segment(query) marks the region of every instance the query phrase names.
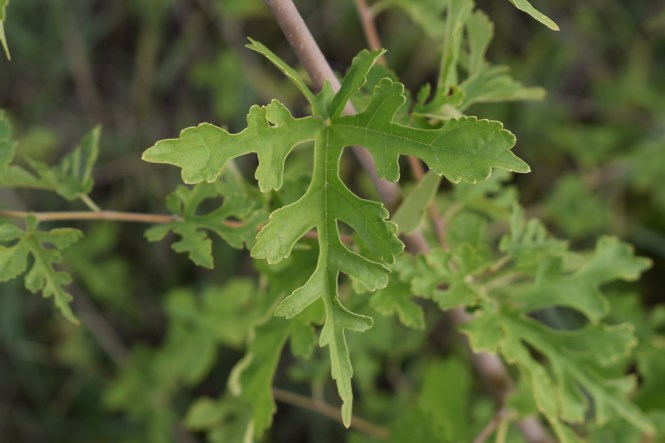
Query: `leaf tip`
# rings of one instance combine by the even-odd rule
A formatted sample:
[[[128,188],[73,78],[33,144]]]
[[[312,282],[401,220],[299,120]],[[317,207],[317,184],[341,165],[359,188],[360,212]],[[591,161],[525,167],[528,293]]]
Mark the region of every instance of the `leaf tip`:
[[[342,414],[343,424],[347,429],[350,427],[352,419],[352,401],[344,401],[342,405]]]

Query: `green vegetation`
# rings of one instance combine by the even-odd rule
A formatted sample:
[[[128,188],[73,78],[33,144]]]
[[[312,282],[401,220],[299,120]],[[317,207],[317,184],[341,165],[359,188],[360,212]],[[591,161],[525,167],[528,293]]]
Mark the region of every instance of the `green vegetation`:
[[[659,297],[665,261],[665,192],[658,182],[665,164],[665,62],[657,57],[664,48],[665,8],[656,14],[645,4],[510,1],[410,0],[311,2],[298,5],[324,56],[304,31],[284,18],[299,18],[290,0],[250,1],[222,0],[77,3],[0,0],[0,41],[8,59],[0,61],[0,338],[0,435],[12,442],[415,442],[656,442],[665,439],[665,310]]]

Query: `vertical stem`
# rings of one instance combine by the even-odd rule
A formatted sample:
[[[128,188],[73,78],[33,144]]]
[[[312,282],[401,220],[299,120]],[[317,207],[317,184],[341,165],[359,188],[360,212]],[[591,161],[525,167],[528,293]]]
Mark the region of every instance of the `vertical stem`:
[[[96,212],[101,212],[100,208],[89,196],[85,194],[80,194],[79,198],[91,211]]]
[[[355,2],[366,39],[371,50],[383,49],[374,20],[374,15],[367,5],[366,0],[355,0]],[[376,61],[382,65],[386,65],[385,57],[383,55]]]
[[[316,87],[320,89],[327,79],[331,86],[334,91],[338,91],[341,85],[318,46],[302,17],[291,0],[265,0],[265,3],[272,13],[287,40],[301,62],[309,74]]]
[[[322,53],[300,14],[291,0],[264,0],[298,58],[309,74],[316,87],[320,89],[327,80],[335,92],[339,90],[340,83]],[[401,192],[399,187],[394,183],[381,179],[377,174],[374,159],[365,149],[354,147],[352,151],[370,177],[386,207],[391,211],[395,209],[401,201]],[[344,110],[345,114],[356,114],[355,110],[349,102]]]

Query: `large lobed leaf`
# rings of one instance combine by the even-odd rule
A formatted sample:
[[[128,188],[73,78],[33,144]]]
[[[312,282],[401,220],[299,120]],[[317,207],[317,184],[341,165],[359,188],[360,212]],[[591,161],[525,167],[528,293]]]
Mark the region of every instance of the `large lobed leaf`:
[[[151,162],[172,164],[181,167],[184,182],[214,181],[230,159],[252,152],[257,153],[259,162],[256,177],[263,192],[281,187],[285,159],[297,144],[314,140],[314,166],[309,188],[299,200],[272,213],[266,226],[262,229],[252,250],[252,256],[275,264],[289,256],[296,243],[311,229],[317,230],[319,251],[317,266],[307,282],[284,300],[275,311],[276,315],[292,318],[316,301],[322,299],[325,311],[325,321],[319,340],[320,345],[329,347],[333,378],[343,401],[342,412],[345,425],[349,425],[352,412],[351,378],[353,373],[345,336],[346,329],[362,332],[373,326],[371,318],[350,312],[342,304],[337,295],[337,283],[340,272],[353,277],[370,290],[386,287],[390,265],[404,247],[396,236],[396,225],[386,220],[389,214],[381,204],[358,197],[349,190],[339,177],[339,161],[345,146],[364,145],[374,157],[380,175],[391,180],[399,179],[399,155],[415,156],[425,161],[433,171],[455,182],[463,180],[471,183],[488,178],[493,167],[528,173],[529,167],[510,151],[516,139],[497,122],[466,117],[449,121],[437,130],[417,129],[395,123],[392,119],[405,102],[404,86],[385,77],[379,82],[366,109],[354,116],[341,115],[346,103],[364,85],[369,69],[383,51],[363,51],[355,57],[338,93],[333,96],[327,86],[318,95],[304,94],[311,104],[314,115],[295,119],[284,105],[276,101],[265,107],[254,106],[250,110],[247,129],[235,135],[209,124],[185,129],[179,138],[161,141],[144,153],[143,158]],[[266,56],[301,89],[305,87],[299,76],[264,46],[254,41],[249,47]],[[365,249],[360,254],[341,242],[338,222],[342,222],[353,230]]]

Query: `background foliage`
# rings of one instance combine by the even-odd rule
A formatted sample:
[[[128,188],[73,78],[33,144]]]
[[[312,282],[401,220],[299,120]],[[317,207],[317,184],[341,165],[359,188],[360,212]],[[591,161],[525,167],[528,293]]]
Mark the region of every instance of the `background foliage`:
[[[38,272],[56,278],[34,278],[31,289],[58,282],[49,292],[67,316],[66,294],[57,294],[72,274],[73,310],[84,326],[73,326],[40,297],[30,296],[19,278],[0,285],[0,435],[9,442],[242,441],[251,420],[258,434],[268,427],[272,410],[270,368],[275,367],[273,386],[337,404],[327,350],[318,347],[310,321],[322,318],[315,308],[292,320],[268,319],[276,301],[304,284],[316,264],[316,241],[307,238],[287,259],[273,267],[236,248],[253,243],[253,228],[266,220],[267,212],[298,199],[308,184],[313,159],[306,149],[297,149],[287,161],[282,190],[260,195],[254,182],[255,156],[239,157],[216,184],[183,188],[179,171],[138,161],[142,152],[157,140],[175,137],[181,129],[207,120],[234,133],[244,129],[249,106],[280,99],[297,118],[309,115],[305,97],[261,57],[244,48],[246,35],[263,42],[293,66],[298,64],[261,1],[172,0],[84,2],[22,0],[9,3],[4,28],[13,62],[0,61],[0,103],[12,128],[0,125],[0,142],[15,149],[30,189],[0,188],[0,209],[84,210],[86,193],[104,209],[188,215],[187,222],[153,227],[105,222],[41,223],[38,236],[26,236],[36,225],[1,224],[0,240],[13,246],[12,254],[30,254],[36,240],[53,244],[47,263],[62,263]],[[572,432],[562,424],[605,415],[609,419],[573,428],[588,441],[639,441],[645,428],[657,426],[651,441],[665,439],[665,351],[662,276],[665,268],[665,191],[658,180],[665,167],[665,9],[656,1],[539,2],[562,30],[556,34],[504,2],[476,1],[495,25],[486,60],[510,67],[491,71],[505,96],[484,95],[463,75],[488,62],[462,54],[462,78],[447,77],[438,69],[446,33],[442,1],[392,1],[376,2],[378,24],[388,63],[415,98],[411,123],[426,126],[452,109],[500,121],[517,136],[516,152],[534,173],[516,176],[495,169],[491,179],[476,185],[441,183],[430,175],[414,195],[429,195],[440,185],[435,204],[446,220],[449,251],[435,250],[429,256],[397,260],[388,288],[370,295],[350,297],[352,283],[344,281],[339,290],[348,308],[375,318],[371,331],[346,335],[355,373],[356,413],[390,429],[390,441],[471,441],[494,414],[493,400],[477,377],[448,320],[434,306],[473,305],[477,315],[465,328],[474,347],[501,351],[520,383],[509,404],[518,414],[534,412],[537,405],[560,436]],[[342,73],[366,44],[353,2],[302,2],[299,7],[334,68]],[[265,441],[370,441],[366,434],[351,432],[317,413],[281,403]],[[341,177],[358,194],[377,201],[376,192],[354,159],[343,155]],[[447,97],[433,90],[430,101],[418,100],[419,88],[440,78],[464,90],[466,100],[445,109]],[[219,216],[249,222],[242,233],[213,222]],[[413,178],[404,164],[401,173],[408,193]],[[509,426],[508,441],[523,441],[514,426]],[[635,244],[635,255],[610,234]],[[564,308],[548,304],[572,294]],[[458,269],[481,280],[456,279]],[[405,232],[419,220],[403,220],[399,225]],[[18,172],[4,169],[0,185]],[[495,103],[507,99],[540,98],[544,100]],[[79,144],[81,157],[66,156]],[[3,266],[6,279],[19,271]],[[634,402],[615,402],[626,392]],[[496,267],[500,272],[490,279],[485,272]],[[592,412],[579,408],[591,398]],[[445,297],[436,287],[448,285]]]

